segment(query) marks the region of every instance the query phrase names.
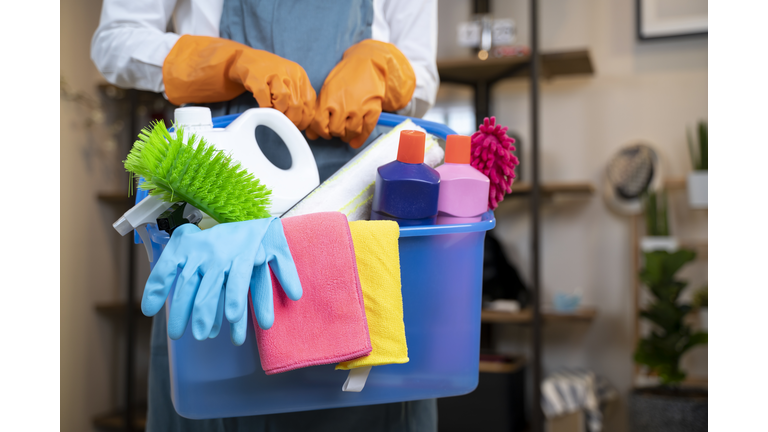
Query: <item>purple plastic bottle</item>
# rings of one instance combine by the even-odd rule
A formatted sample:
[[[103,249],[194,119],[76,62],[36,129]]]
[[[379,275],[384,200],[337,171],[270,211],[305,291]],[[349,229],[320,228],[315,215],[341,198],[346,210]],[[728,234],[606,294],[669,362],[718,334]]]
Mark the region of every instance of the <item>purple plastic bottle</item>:
[[[434,169],[423,163],[424,157],[426,134],[419,131],[406,130],[401,132],[398,150],[397,160],[381,166],[377,170],[371,216],[371,220],[395,220],[400,226],[435,225],[438,211],[438,201],[440,185],[440,174]]]
[[[488,210],[489,189],[490,185],[489,179],[479,171],[470,165],[471,149],[471,140],[469,136],[449,135],[446,141],[445,163],[437,168],[441,178],[441,183],[439,195],[437,224],[453,224],[479,222],[483,213]]]

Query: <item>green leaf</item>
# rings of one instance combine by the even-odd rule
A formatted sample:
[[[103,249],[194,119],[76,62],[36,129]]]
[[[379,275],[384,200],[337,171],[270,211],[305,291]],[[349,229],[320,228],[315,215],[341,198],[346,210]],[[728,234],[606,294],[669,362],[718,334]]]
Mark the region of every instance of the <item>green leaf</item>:
[[[661,201],[658,206],[659,207],[658,218],[658,235],[663,236],[669,236],[668,218],[667,207],[667,194],[666,190],[661,190]]]
[[[700,161],[696,153],[696,147],[693,141],[692,135],[689,129],[686,128],[687,142],[693,170],[698,170],[700,165]]]
[[[694,347],[694,346],[708,344],[708,332],[698,332],[691,335],[687,343],[684,351]]]
[[[646,220],[646,229],[647,235],[652,236],[659,235],[658,223],[657,194],[653,191],[649,190],[644,195],[644,208]]]
[[[686,314],[690,311],[690,306],[685,305],[678,307],[671,302],[661,301],[656,301],[640,313],[642,317],[647,319],[666,331],[679,331],[681,327]]]
[[[705,285],[695,292],[693,298],[693,306],[700,308],[704,307],[704,308],[708,306],[708,289],[707,285]]]
[[[645,215],[646,221],[646,233],[650,236],[668,236],[669,232],[667,208],[667,195],[665,190],[658,192],[652,190],[648,190],[643,194]]]
[[[685,379],[686,375],[683,371],[681,371],[677,365],[665,365],[658,368],[657,372],[661,380],[661,384],[669,386],[673,385],[677,385],[681,383]]]
[[[677,271],[689,262],[695,259],[696,253],[687,249],[682,249],[672,253],[665,251],[644,252],[645,266],[640,273],[641,280],[650,287],[656,285],[674,283],[674,276]]]

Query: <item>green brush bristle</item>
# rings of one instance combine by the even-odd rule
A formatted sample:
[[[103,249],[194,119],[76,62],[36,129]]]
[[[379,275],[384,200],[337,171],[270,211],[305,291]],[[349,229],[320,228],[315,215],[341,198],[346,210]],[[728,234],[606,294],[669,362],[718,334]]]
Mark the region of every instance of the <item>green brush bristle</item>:
[[[150,194],[168,202],[184,201],[196,207],[220,223],[235,222],[269,217],[268,207],[270,203],[271,191],[256,178],[225,154],[206,142],[203,137],[196,146],[197,136],[193,134],[185,141],[183,128],[177,127],[175,139],[167,129],[163,121],[158,121],[141,131],[138,139],[124,162],[126,170],[145,179],[140,188],[150,190]]]

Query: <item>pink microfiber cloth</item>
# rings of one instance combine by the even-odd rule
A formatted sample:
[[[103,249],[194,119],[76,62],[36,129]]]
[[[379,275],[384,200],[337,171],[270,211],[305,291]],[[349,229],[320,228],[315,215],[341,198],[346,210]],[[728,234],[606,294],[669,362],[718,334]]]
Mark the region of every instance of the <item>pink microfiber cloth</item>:
[[[300,278],[303,294],[301,300],[293,301],[286,296],[274,275],[272,277],[275,317],[273,326],[267,331],[255,325],[256,335],[262,367],[267,375],[275,374],[309,366],[335,363],[354,359],[370,354],[372,349],[365,312],[362,292],[357,270],[353,243],[346,215],[339,212],[322,212],[282,219],[285,236]]]

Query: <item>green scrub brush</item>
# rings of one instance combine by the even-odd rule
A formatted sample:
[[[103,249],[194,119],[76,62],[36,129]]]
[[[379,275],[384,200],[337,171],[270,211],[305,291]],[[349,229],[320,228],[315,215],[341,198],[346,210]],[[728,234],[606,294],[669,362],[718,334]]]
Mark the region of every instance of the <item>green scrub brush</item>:
[[[139,188],[150,190],[149,194],[167,202],[187,202],[208,215],[219,223],[236,222],[269,217],[268,207],[270,203],[271,190],[227,155],[202,139],[196,146],[197,136],[193,134],[186,140],[182,128],[177,126],[174,139],[162,120],[153,123],[142,131],[124,163],[126,170],[133,174],[134,178],[140,176],[145,179]]]

